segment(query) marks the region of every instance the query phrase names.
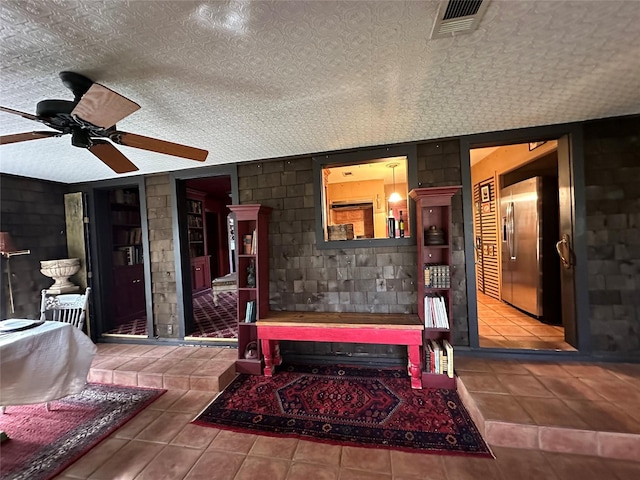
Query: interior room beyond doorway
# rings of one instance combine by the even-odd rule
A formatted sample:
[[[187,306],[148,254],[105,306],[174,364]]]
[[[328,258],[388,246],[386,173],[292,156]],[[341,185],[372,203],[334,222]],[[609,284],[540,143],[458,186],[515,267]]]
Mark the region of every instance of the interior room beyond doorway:
[[[566,336],[565,327],[568,319],[564,319],[561,301],[560,259],[556,251],[556,243],[560,239],[559,227],[562,204],[559,198],[559,168],[558,141],[545,141],[474,149],[470,151],[474,210],[474,235],[479,347],[494,348],[575,351]]]

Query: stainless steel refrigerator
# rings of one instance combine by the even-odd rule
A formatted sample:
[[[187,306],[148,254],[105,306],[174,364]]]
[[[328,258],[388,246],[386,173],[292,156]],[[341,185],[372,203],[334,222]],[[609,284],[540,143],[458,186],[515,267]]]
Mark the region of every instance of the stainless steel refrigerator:
[[[555,252],[555,243],[558,239],[558,202],[557,179],[547,177],[537,176],[503,188],[500,193],[500,201],[502,248],[502,279],[501,292],[502,300],[548,323],[560,323],[559,261]]]

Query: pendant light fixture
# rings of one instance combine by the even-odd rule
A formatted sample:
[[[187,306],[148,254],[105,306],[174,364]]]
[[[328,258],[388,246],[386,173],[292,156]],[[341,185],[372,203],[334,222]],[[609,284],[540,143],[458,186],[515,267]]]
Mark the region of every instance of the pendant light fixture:
[[[395,177],[395,168],[400,164],[396,163],[391,163],[386,166],[392,169],[393,183],[393,190],[388,200],[389,203],[394,203],[399,201],[402,200],[400,194],[396,192]]]

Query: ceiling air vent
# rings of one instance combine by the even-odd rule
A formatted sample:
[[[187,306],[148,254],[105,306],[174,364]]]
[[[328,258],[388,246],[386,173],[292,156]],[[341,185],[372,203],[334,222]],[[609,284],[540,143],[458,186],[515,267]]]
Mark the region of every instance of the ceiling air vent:
[[[490,1],[491,0],[445,0],[441,2],[436,20],[431,36],[432,39],[448,37],[472,32],[476,29]]]

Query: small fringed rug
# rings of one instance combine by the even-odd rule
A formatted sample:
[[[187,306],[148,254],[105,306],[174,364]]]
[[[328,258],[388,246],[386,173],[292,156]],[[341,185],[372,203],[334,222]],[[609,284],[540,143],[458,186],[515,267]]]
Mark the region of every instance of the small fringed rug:
[[[81,393],[50,402],[50,411],[47,411],[45,404],[18,406],[7,406],[4,414],[0,416],[0,429],[10,437],[0,445],[0,479],[5,480],[43,480],[52,478],[70,465],[103,439],[132,418],[162,394],[165,390],[90,383]]]
[[[342,366],[319,366],[290,365],[279,367],[273,378],[241,374],[192,422],[198,425],[271,436],[288,437],[343,445],[378,448],[386,448],[415,452],[443,454],[463,454],[491,457],[490,451],[455,391],[443,389],[412,389],[405,369],[383,369]]]

